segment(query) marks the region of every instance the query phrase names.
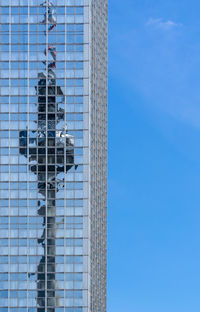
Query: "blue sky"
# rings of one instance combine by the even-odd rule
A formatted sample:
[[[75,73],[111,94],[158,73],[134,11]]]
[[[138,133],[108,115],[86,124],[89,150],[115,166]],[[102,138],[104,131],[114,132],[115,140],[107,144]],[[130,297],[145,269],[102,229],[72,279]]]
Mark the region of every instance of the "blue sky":
[[[109,136],[108,237],[108,312],[200,312],[200,147],[200,2],[196,0],[127,0],[123,1],[109,0]]]

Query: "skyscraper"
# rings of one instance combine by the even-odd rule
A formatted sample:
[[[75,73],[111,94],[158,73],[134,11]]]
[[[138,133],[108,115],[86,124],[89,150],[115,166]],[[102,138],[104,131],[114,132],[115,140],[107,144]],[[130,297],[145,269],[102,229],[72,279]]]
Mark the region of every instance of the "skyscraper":
[[[0,146],[0,312],[106,312],[106,219],[107,201],[106,197],[107,155],[107,0],[0,0],[0,7]]]

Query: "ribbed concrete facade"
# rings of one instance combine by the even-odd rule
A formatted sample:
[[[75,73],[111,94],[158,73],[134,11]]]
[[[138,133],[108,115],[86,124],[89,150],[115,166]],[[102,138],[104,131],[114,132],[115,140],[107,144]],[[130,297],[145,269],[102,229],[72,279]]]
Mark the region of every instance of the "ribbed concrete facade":
[[[107,0],[94,0],[91,4],[91,56],[90,60],[91,64],[91,73],[90,84],[91,100],[90,113],[91,117],[90,124],[90,166],[91,188],[90,192],[91,214],[91,273],[91,283],[90,287],[91,291],[91,312],[102,312],[106,311],[106,301],[107,281],[106,277],[107,265]]]

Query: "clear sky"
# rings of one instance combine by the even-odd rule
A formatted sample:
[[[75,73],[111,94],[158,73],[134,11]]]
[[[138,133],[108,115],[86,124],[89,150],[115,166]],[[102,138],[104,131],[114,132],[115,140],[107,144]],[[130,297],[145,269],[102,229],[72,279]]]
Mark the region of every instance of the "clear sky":
[[[108,312],[200,312],[200,307],[200,0],[109,0],[109,140],[108,231]]]

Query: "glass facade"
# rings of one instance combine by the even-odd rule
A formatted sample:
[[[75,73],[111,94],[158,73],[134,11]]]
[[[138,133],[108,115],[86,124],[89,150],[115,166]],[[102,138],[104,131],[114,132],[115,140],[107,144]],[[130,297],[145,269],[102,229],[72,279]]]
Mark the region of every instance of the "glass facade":
[[[95,6],[103,8],[100,13],[105,27],[107,7],[105,1],[75,0],[0,0],[0,161],[0,312],[106,312],[106,136],[106,53],[106,29],[103,34],[105,49],[101,53],[101,44],[95,45],[91,35],[98,31],[94,26]],[[102,71],[95,67],[99,60],[105,63]],[[91,300],[98,297],[96,306]],[[100,115],[95,103],[99,103]],[[92,55],[102,55],[96,59]],[[100,154],[102,161],[98,161]],[[97,78],[94,82],[94,73]],[[98,283],[99,277],[102,281]]]

